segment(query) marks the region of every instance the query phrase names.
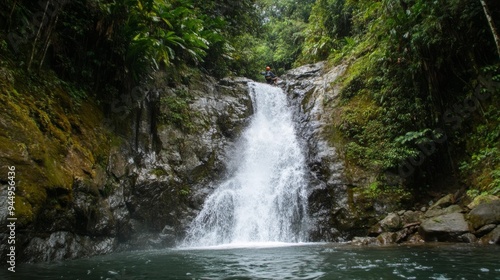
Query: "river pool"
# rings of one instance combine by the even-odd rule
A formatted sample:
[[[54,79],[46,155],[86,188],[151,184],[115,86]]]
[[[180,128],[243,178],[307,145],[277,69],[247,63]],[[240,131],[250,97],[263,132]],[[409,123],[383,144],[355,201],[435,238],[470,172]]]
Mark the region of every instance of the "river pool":
[[[17,266],[15,273],[10,273],[5,268],[0,273],[0,279],[220,279],[500,279],[500,246],[486,246],[447,244],[408,246],[404,245],[383,247],[359,247],[343,244],[320,243],[304,244],[269,243],[256,243],[252,244],[237,244],[213,247],[189,249],[171,249],[125,252],[76,260],[34,264],[24,264]]]

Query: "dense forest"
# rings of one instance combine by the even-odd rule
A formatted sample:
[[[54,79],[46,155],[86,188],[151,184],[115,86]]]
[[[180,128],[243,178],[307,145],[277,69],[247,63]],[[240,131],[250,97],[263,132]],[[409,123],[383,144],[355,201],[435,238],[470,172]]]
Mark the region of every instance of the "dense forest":
[[[220,78],[227,76],[243,76],[262,81],[259,73],[268,64],[280,75],[293,67],[324,60],[330,65],[345,64],[349,67],[339,83],[341,100],[340,121],[331,126],[346,141],[343,152],[350,163],[379,174],[378,180],[369,187],[376,193],[398,184],[413,191],[427,191],[451,179],[454,189],[464,188],[472,197],[481,193],[500,194],[500,114],[499,110],[500,56],[499,30],[500,22],[500,3],[493,0],[378,0],[279,0],[205,1],[195,0],[83,0],[79,1],[43,0],[36,2],[24,0],[4,0],[0,5],[0,71],[2,86],[10,79],[25,81],[22,86],[35,92],[41,84],[58,82],[66,88],[74,100],[93,99],[110,115],[112,100],[132,90],[134,86],[149,81],[158,70],[167,73],[168,84],[188,84],[191,76],[201,73]]]

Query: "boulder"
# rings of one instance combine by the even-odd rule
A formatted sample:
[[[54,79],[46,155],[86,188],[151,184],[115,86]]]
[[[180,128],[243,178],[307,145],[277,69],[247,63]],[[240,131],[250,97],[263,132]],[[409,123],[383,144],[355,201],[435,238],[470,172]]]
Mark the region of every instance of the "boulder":
[[[394,232],[384,232],[377,237],[377,242],[381,244],[382,245],[392,244],[397,243],[398,239],[398,234]]]
[[[377,244],[378,241],[377,238],[373,237],[354,237],[352,241],[351,242],[352,245],[360,246],[367,245],[372,245]]]
[[[497,226],[495,229],[488,234],[483,237],[479,240],[479,243],[484,244],[495,244],[500,245],[500,226]]]
[[[496,200],[500,200],[500,198],[496,196],[492,195],[481,195],[479,196],[478,196],[470,203],[466,206],[470,209],[474,209],[477,206],[481,204],[489,203],[494,201]]]
[[[445,208],[453,204],[454,198],[452,194],[448,194],[440,199],[435,203],[431,206],[430,205],[429,210],[438,208]]]
[[[474,234],[470,233],[466,233],[458,237],[458,240],[465,243],[473,243],[477,242],[477,238]]]
[[[469,225],[465,219],[464,215],[461,213],[452,213],[427,219],[423,221],[419,229],[420,235],[427,241],[462,241],[458,237],[466,233],[470,232]]]
[[[416,243],[421,243],[425,242],[425,241],[419,233],[418,232],[414,234],[409,237],[407,241],[409,243],[418,244]]]
[[[422,212],[418,211],[413,211],[409,210],[411,211],[406,211],[402,214],[401,218],[404,225],[419,223],[421,221],[423,214]]]
[[[463,209],[458,205],[451,205],[444,208],[433,208],[431,207],[424,215],[425,218],[429,218],[433,217],[440,216],[452,213],[458,213],[463,212]]]
[[[377,239],[380,244],[393,244],[400,243],[406,240],[410,235],[416,231],[414,227],[409,227],[403,229],[396,232],[385,232],[381,234],[377,237]]]
[[[398,214],[396,213],[389,213],[384,219],[380,221],[369,229],[368,234],[370,236],[377,236],[382,233],[385,232],[394,232],[400,230],[402,227],[402,220]]]
[[[376,224],[371,227],[368,231],[368,236],[375,237],[376,237],[382,233],[384,232],[380,224],[380,222],[377,222]]]
[[[385,231],[396,231],[402,228],[402,222],[400,216],[396,213],[390,213],[381,221],[380,222],[381,228]]]
[[[478,237],[479,237],[483,236],[487,234],[493,230],[498,226],[494,224],[488,224],[483,226],[474,232],[474,234]]]
[[[500,224],[500,200],[494,200],[494,201],[476,206],[468,215],[468,219],[470,223],[474,229],[478,229],[483,226],[489,224]]]

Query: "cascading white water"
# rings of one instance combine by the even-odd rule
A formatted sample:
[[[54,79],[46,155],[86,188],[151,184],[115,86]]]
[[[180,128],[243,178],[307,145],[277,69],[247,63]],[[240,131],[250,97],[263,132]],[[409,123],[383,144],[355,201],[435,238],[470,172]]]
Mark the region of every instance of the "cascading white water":
[[[255,112],[249,126],[243,133],[235,153],[233,161],[236,165],[234,173],[225,181],[220,184],[206,200],[203,208],[193,222],[182,247],[207,246],[234,243],[261,242],[297,242],[306,241],[308,219],[305,171],[305,160],[296,137],[291,112],[284,93],[281,89],[264,84],[250,83],[249,86]]]

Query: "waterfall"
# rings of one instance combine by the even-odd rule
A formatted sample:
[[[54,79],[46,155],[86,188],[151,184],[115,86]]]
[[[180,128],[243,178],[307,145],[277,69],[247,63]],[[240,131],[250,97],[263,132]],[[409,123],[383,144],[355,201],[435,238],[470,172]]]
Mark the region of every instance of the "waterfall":
[[[232,243],[263,242],[297,242],[306,241],[308,223],[305,166],[305,159],[296,136],[291,110],[288,106],[286,96],[280,88],[258,83],[249,83],[249,88],[254,108],[254,114],[249,125],[242,134],[231,162],[235,166],[228,179],[219,184],[205,202],[202,209],[192,224],[182,247],[208,246]]]

